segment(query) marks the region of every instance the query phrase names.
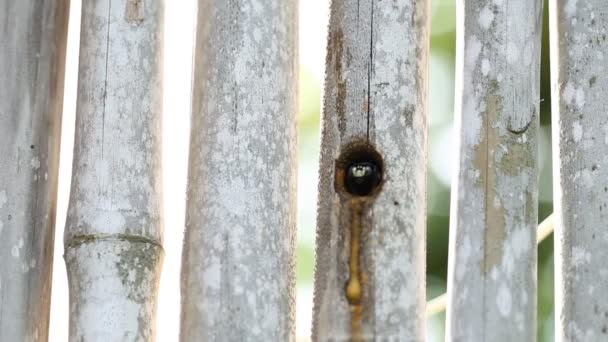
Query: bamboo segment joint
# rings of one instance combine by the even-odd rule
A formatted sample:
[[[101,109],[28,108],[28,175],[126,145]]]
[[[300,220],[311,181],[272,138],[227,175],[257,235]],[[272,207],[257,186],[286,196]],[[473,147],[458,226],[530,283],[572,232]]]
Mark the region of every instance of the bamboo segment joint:
[[[134,243],[142,243],[151,245],[156,247],[160,249],[161,251],[164,250],[161,243],[152,239],[141,236],[129,234],[101,234],[87,235],[83,234],[72,236],[66,243],[66,249],[75,247],[83,244],[96,242],[103,241],[118,241]]]

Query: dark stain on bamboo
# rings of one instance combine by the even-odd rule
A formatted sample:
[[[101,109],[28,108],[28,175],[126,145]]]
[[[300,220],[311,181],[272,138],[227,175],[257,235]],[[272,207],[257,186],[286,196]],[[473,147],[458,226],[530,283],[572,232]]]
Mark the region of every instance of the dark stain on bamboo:
[[[330,33],[329,38],[326,65],[333,65],[334,70],[336,91],[336,110],[338,127],[339,132],[345,132],[346,128],[346,104],[345,104],[347,93],[347,86],[346,82],[343,78],[343,67],[342,63],[344,35],[341,29],[338,29]]]
[[[142,23],[144,19],[144,0],[128,0],[126,4],[125,17],[126,21],[132,24],[138,25]]]
[[[345,285],[344,294],[350,306],[351,318],[351,341],[363,341],[361,334],[362,318],[364,310],[363,291],[365,284],[365,273],[360,264],[360,252],[362,248],[362,233],[364,222],[364,218],[371,204],[382,188],[383,176],[383,161],[381,156],[367,141],[367,136],[363,139],[349,144],[343,149],[342,154],[336,162],[335,173],[335,188],[341,199],[341,206],[346,212],[345,219],[340,223],[342,228],[350,232],[350,252],[348,258],[348,279]],[[353,194],[346,188],[348,168],[358,163],[367,163],[375,166],[378,179],[370,192],[364,195]]]

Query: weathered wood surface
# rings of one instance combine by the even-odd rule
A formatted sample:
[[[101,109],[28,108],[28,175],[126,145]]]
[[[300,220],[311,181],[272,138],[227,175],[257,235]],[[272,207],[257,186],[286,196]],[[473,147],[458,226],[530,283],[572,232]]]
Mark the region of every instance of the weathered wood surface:
[[[296,133],[297,85],[297,1],[277,0],[199,0],[198,8],[193,91],[192,120],[187,205],[187,217],[182,269],[182,308],[181,341],[293,341],[295,337]]]
[[[556,228],[555,233],[555,273],[556,341],[604,341],[608,339],[608,262],[608,182],[608,98],[605,93],[608,88],[608,40],[608,7],[604,0],[566,1],[554,0],[550,2],[552,92],[554,159],[554,201]]]
[[[162,69],[162,42],[164,1],[114,0],[83,1],[82,14],[79,76],[72,184],[65,234],[65,253],[70,289],[70,341],[153,341],[157,290],[162,257],[161,157]]]
[[[455,130],[459,140],[457,173],[452,189],[452,203],[446,341],[534,341],[536,337],[536,240],[538,185],[538,146],[541,30],[542,0],[480,0],[464,1],[460,0],[457,9],[457,69]]]
[[[313,341],[358,341],[387,340],[422,341],[425,337],[425,258],[427,130],[428,1],[402,0],[397,1],[367,0],[353,1],[333,0],[331,6],[321,144],[313,330]],[[374,149],[383,160],[381,186],[370,196],[353,196],[344,191],[343,181],[350,156],[374,158]]]
[[[46,341],[48,334],[49,311],[57,187],[64,70],[69,0],[0,0],[0,341]]]

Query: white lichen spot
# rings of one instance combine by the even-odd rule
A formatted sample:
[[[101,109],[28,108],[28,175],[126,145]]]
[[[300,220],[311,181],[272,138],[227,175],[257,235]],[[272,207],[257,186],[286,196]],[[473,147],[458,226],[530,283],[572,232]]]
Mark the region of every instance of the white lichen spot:
[[[481,63],[481,69],[483,76],[487,76],[489,73],[491,69],[490,65],[489,60],[484,58]]]
[[[40,167],[40,161],[38,157],[36,156],[35,156],[31,159],[30,163],[31,167],[35,170],[39,169]]]
[[[583,89],[581,88],[583,87],[579,87],[576,91],[575,102],[578,107],[581,108],[584,106],[585,102],[585,94]]]
[[[510,42],[507,44],[506,55],[506,59],[509,64],[513,65],[519,62],[520,51],[516,43],[514,42]]]
[[[589,169],[585,169],[580,172],[581,183],[588,189],[592,189],[595,185],[595,184],[591,171]]]
[[[19,247],[16,245],[14,245],[11,250],[11,254],[14,258],[18,258],[20,254]]]
[[[458,262],[462,265],[466,264],[468,260],[472,253],[472,247],[470,239],[466,236],[463,240],[462,245],[460,249],[460,256],[461,260]],[[465,267],[457,267],[456,270],[456,277],[458,281],[460,281],[464,278],[465,272]]]
[[[479,25],[485,30],[487,30],[491,25],[494,19],[494,14],[492,10],[487,6],[480,11],[479,18]]]
[[[574,105],[581,109],[585,103],[585,95],[584,91],[582,87],[576,88],[572,82],[567,82],[562,92],[562,97],[565,104],[570,105]]]
[[[253,10],[257,13],[261,13],[263,10],[263,6],[261,2],[256,0],[253,0],[251,3],[253,7]]]
[[[262,38],[262,34],[261,30],[257,27],[255,27],[252,32],[253,34],[254,40],[258,43],[260,43]]]
[[[572,248],[572,253],[571,257],[573,266],[580,266],[591,261],[591,254],[584,249],[580,247],[577,246]]]
[[[477,99],[470,97],[466,97],[463,102],[463,122],[467,122],[468,128],[462,132],[465,144],[470,146],[475,145],[479,143],[481,139],[480,135],[482,127],[482,118],[480,114],[485,108],[485,104],[478,104]]]
[[[496,302],[498,310],[503,317],[507,317],[511,314],[512,304],[511,294],[509,289],[506,285],[502,284],[501,285],[498,290],[498,293],[496,298]]]
[[[571,82],[567,82],[563,90],[562,91],[562,98],[566,104],[571,104],[575,96],[575,94],[576,90],[574,86]]]
[[[581,124],[579,121],[575,121],[572,125],[572,135],[574,142],[580,142],[583,136],[583,129]]]
[[[205,284],[211,289],[215,290],[219,290],[220,288],[221,267],[219,262],[217,259],[215,262],[211,262],[205,269],[201,278],[205,279]]]
[[[564,7],[564,12],[568,18],[569,18],[576,14],[577,0],[567,0],[567,1]]]
[[[525,45],[522,54],[523,65],[527,67],[529,67],[532,63],[534,59],[535,42],[531,41],[528,41]]]
[[[472,35],[468,40],[466,46],[466,65],[469,67],[474,67],[479,56],[482,48],[482,44],[476,36]]]
[[[8,200],[7,195],[5,190],[1,190],[3,191],[0,191],[0,209],[2,209],[7,202]]]
[[[136,274],[137,274],[136,270],[130,270],[128,274],[128,281],[131,282],[135,282],[136,278]]]
[[[526,227],[522,227],[514,231],[506,242],[510,245],[509,251],[510,249],[513,253],[515,258],[518,258],[524,255],[528,251],[532,248],[532,243],[530,235],[528,230]]]

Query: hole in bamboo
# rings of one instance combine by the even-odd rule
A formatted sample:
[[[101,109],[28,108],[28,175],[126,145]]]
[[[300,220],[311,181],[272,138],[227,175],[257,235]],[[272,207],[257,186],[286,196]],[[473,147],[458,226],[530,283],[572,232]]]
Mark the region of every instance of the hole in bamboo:
[[[362,298],[365,277],[360,265],[359,259],[362,241],[362,233],[364,222],[365,210],[381,189],[383,178],[383,161],[381,155],[365,140],[346,145],[336,163],[335,172],[335,190],[340,195],[343,208],[346,212],[346,219],[341,222],[342,227],[350,234],[350,251],[348,259],[348,279],[345,285],[344,293],[351,310],[351,336],[353,341],[361,341],[361,323],[363,312]]]
[[[383,175],[383,163],[382,158],[378,152],[367,142],[355,142],[346,146],[336,162],[335,179],[335,187],[337,192],[346,196],[371,197],[378,193],[381,187]]]

